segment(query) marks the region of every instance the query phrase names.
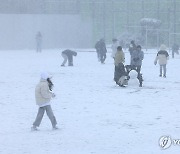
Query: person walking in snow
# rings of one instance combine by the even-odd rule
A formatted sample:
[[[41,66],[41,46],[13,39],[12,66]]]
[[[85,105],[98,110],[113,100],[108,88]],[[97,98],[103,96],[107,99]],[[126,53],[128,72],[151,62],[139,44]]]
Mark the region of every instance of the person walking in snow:
[[[95,47],[97,55],[97,58],[99,62],[100,60],[100,40],[96,42]]]
[[[117,51],[117,47],[119,46],[119,43],[117,39],[112,39],[113,44],[112,45],[111,47],[112,51],[111,57],[114,59],[115,59],[115,55]]]
[[[179,45],[175,43],[174,43],[172,47],[172,58],[174,58],[174,55],[175,53],[179,55],[179,50],[178,52],[179,48]]]
[[[61,65],[61,66],[65,66],[65,65],[68,59],[68,66],[73,66],[73,56],[77,56],[77,52],[67,49],[67,50],[62,51],[62,53],[61,54],[64,60],[62,64]]]
[[[42,35],[40,31],[36,34],[36,50],[37,52],[41,52],[42,50]]]
[[[141,49],[141,46],[139,45],[137,45],[136,50],[134,50],[131,54],[131,66],[135,68],[137,70],[138,74],[140,74],[142,63],[142,62],[144,58],[144,53]]]
[[[101,39],[101,40],[97,42],[95,46],[98,56],[99,57],[102,64],[104,64],[106,58],[107,48],[106,50],[106,45],[104,39]]]
[[[44,72],[42,74],[41,72],[41,77],[40,81],[37,85],[35,89],[35,93],[36,103],[39,107],[37,115],[35,120],[33,124],[33,127],[31,127],[32,132],[33,131],[39,130],[36,128],[39,127],[41,122],[44,115],[45,110],[51,122],[53,130],[54,129],[58,129],[57,124],[57,122],[52,110],[50,100],[51,102],[51,98],[55,97],[55,94],[52,92],[53,84],[48,73]]]
[[[131,55],[130,61],[130,65],[132,65],[133,60],[132,55],[135,50],[136,52],[136,45],[134,40],[133,39],[130,43],[129,47],[130,57]]]
[[[158,76],[162,77],[162,76],[166,78],[166,68],[167,62],[169,58],[169,55],[166,49],[166,47],[163,43],[160,47],[160,51],[158,51],[157,55],[154,62],[155,66],[156,65],[158,60],[160,67],[160,75]]]

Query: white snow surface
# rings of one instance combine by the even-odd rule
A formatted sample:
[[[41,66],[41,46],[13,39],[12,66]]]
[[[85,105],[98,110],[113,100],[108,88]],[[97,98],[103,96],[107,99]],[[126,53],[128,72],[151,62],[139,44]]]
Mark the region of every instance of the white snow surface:
[[[159,78],[159,65],[153,65],[156,54],[156,50],[145,51],[145,58],[143,62],[142,70],[144,81],[142,88],[129,86],[125,88],[118,87],[113,80],[114,70],[113,59],[110,57],[111,53],[107,53],[107,58],[104,64],[98,63],[96,52],[78,52],[78,56],[74,58],[74,67],[61,67],[62,59],[61,54],[61,50],[45,50],[41,53],[37,53],[33,50],[11,51],[0,51],[0,80],[1,86],[0,99],[0,119],[1,123],[0,130],[0,153],[3,154],[162,154],[180,154],[180,146],[174,145],[163,151],[159,145],[159,137],[166,135],[171,136],[172,139],[180,139],[180,58],[170,59],[167,66],[167,78]],[[53,131],[49,120],[46,113],[37,132],[31,132],[30,128],[35,119],[38,108],[35,103],[34,91],[36,85],[39,81],[41,71],[48,71],[53,77],[52,79],[55,85],[54,90],[56,94],[56,98],[52,100],[52,107],[58,123],[59,130]],[[129,53],[125,52],[126,64],[129,64]]]

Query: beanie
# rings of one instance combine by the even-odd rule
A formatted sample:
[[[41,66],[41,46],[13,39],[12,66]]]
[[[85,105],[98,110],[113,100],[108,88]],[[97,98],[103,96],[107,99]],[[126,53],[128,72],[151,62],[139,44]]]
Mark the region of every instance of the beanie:
[[[41,79],[47,80],[49,78],[49,74],[46,72],[42,72],[41,75]]]

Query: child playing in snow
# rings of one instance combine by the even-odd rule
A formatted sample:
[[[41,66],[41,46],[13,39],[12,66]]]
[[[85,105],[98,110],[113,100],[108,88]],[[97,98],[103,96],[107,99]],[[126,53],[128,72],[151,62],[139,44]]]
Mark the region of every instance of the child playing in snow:
[[[36,128],[40,126],[39,125],[41,123],[45,110],[52,124],[53,129],[58,129],[56,119],[51,108],[50,102],[51,98],[55,97],[55,94],[53,93],[52,92],[53,83],[51,82],[50,77],[48,73],[45,72],[41,74],[41,78],[39,83],[38,83],[36,87],[35,92],[36,103],[39,107],[38,113],[34,123],[33,122],[33,127],[30,129],[33,131],[39,130]]]
[[[61,65],[61,66],[65,66],[65,65],[68,59],[68,66],[73,66],[73,56],[77,56],[77,52],[67,49],[67,50],[62,51],[62,53],[61,54],[64,60],[62,64]]]
[[[158,76],[162,77],[162,75],[165,79],[166,77],[166,70],[167,60],[169,59],[169,55],[167,51],[166,52],[166,47],[163,43],[160,47],[160,50],[157,54],[156,58],[154,62],[155,66],[157,63],[157,61],[159,61],[160,69],[160,75]]]

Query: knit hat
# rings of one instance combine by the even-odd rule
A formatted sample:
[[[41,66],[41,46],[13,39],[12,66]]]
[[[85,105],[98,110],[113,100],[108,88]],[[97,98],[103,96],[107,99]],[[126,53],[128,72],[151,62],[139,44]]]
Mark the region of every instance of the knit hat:
[[[117,49],[118,51],[122,51],[122,47],[120,46],[118,46]]]
[[[160,50],[166,50],[166,47],[163,43],[160,47]]]
[[[47,72],[42,72],[41,75],[41,79],[47,80],[50,76]]]

